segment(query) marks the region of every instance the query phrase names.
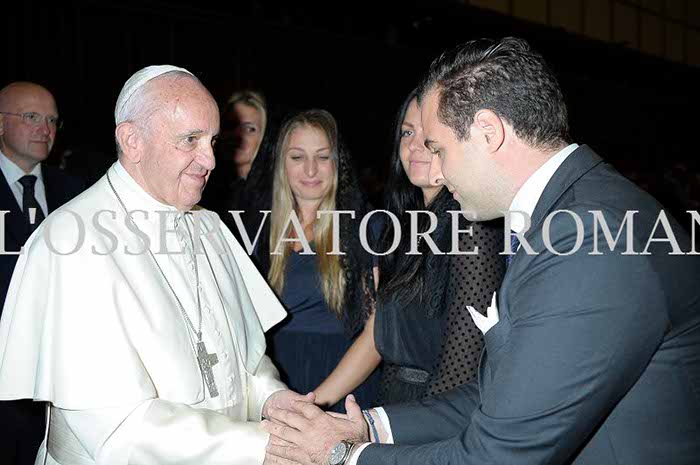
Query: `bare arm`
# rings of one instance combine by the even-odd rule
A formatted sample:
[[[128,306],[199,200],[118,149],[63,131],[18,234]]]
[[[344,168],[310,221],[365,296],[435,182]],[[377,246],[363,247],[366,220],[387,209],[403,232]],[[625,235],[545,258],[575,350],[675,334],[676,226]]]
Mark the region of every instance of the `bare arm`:
[[[374,342],[374,312],[368,320],[362,333],[348,350],[331,374],[314,390],[317,405],[329,406],[334,404],[351,392],[367,378],[381,362],[381,355],[377,352]]]
[[[330,406],[342,399],[367,379],[383,359],[376,349],[374,338],[374,321],[375,315],[373,311],[366,323],[362,332],[345,354],[334,370],[314,391],[316,398],[315,403],[324,406]],[[374,266],[373,270],[376,288],[378,281],[378,268]]]

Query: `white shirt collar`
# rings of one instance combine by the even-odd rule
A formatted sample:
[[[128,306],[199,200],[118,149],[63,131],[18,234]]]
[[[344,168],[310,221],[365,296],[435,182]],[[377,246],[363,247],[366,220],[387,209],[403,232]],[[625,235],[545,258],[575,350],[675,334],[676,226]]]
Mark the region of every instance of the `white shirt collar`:
[[[559,167],[573,151],[577,149],[579,145],[575,143],[566,147],[553,156],[528,178],[518,191],[512,201],[509,210],[512,212],[523,212],[511,214],[510,229],[514,232],[520,233],[525,229],[525,223],[524,214],[531,218],[535,208],[546,186]]]
[[[138,184],[122,165],[119,159],[113,166],[115,172],[130,190],[133,195],[137,196],[139,201],[137,205],[125,205],[130,210],[135,210],[139,209],[149,211],[177,211],[176,207],[162,203],[153,197],[144,189]]]
[[[30,173],[25,173],[23,170],[0,151],[0,168],[7,181],[8,185],[12,185],[24,176],[28,174],[33,175],[37,177],[37,182],[43,183],[43,178],[41,166],[40,162],[34,167]]]

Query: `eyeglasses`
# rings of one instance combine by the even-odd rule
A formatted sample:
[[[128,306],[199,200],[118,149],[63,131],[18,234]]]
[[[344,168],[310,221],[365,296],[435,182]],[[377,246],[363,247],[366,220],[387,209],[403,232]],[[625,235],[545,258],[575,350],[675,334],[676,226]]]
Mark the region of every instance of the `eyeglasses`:
[[[0,114],[3,114],[21,117],[24,123],[35,126],[40,126],[47,122],[49,126],[54,127],[58,130],[62,128],[63,124],[63,120],[58,117],[52,116],[45,116],[41,114],[34,112],[29,112],[18,114],[19,113],[4,112],[0,112]]]

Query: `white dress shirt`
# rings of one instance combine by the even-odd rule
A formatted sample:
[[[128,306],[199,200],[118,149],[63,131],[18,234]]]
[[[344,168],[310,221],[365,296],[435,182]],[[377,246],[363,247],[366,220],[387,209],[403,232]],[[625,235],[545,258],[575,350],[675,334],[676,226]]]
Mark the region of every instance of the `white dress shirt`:
[[[22,177],[28,174],[36,176],[37,180],[35,184],[35,197],[44,213],[44,217],[48,215],[48,208],[45,187],[40,163],[35,166],[30,173],[25,173],[22,169],[9,159],[0,151],[0,168],[20,208],[23,209],[23,195],[24,189],[22,185],[19,181]]]
[[[566,147],[553,156],[531,175],[521,187],[512,200],[509,211],[514,212],[521,212],[531,218],[535,208],[546,186],[559,167],[573,151],[577,149],[579,145],[575,143]],[[516,213],[511,215],[511,231],[518,233],[524,232],[525,224],[524,217],[520,214]]]
[[[553,156],[529,177],[513,198],[509,210],[512,212],[522,212],[530,218],[545,188],[559,167],[573,151],[577,149],[580,145],[574,143],[569,145]],[[384,428],[388,435],[388,439],[385,443],[394,444],[393,436],[389,419],[382,406],[375,409]],[[522,233],[525,227],[525,221],[523,215],[515,213],[511,217],[511,222],[510,226],[512,231],[518,233]],[[359,446],[357,451],[346,465],[356,465],[361,453],[370,443],[366,443]]]

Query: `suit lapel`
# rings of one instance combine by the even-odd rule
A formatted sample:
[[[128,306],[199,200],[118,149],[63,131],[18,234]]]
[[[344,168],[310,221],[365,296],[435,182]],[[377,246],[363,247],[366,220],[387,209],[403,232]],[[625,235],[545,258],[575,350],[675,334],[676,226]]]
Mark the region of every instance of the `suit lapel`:
[[[571,186],[603,160],[587,146],[583,145],[572,152],[556,171],[547,184],[533,212],[531,219],[531,226],[524,236],[530,243],[534,234],[538,234],[544,220],[554,207],[561,197]],[[500,322],[485,335],[486,345],[481,357],[479,368],[479,383],[480,389],[488,389],[494,372],[499,362],[498,349],[502,344],[501,339],[507,338],[510,326],[509,320]],[[509,318],[507,310],[508,304],[502,300],[504,296],[504,289],[510,285],[513,277],[508,271],[498,293],[498,307],[501,311],[501,320],[505,320]],[[515,269],[519,266],[517,258],[515,256],[508,269]]]

